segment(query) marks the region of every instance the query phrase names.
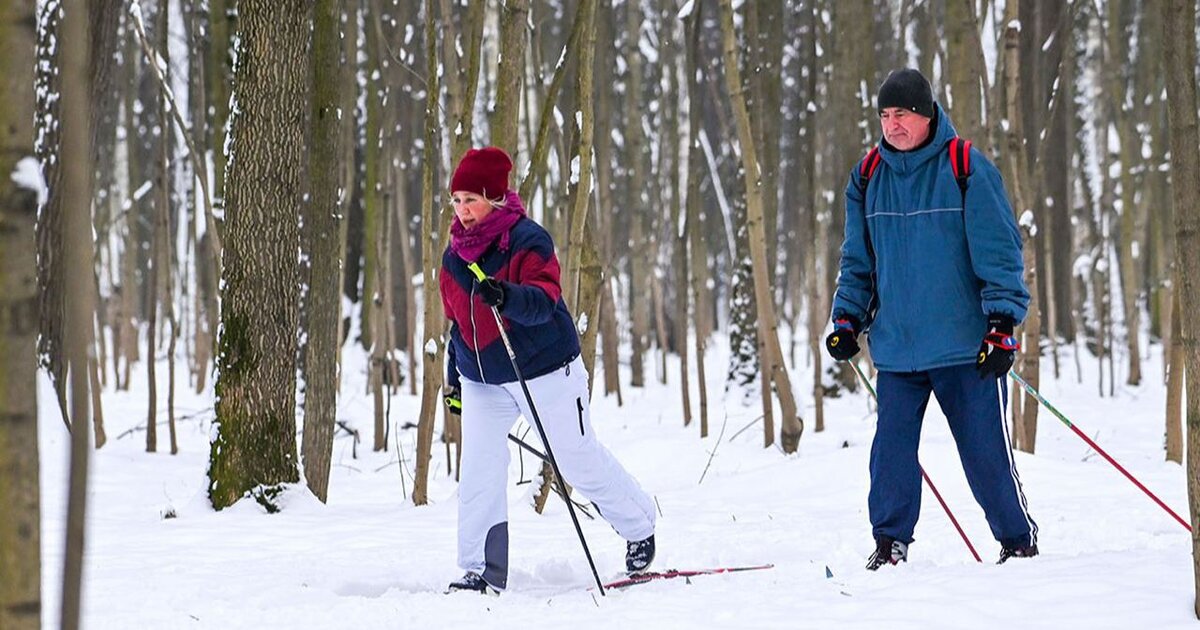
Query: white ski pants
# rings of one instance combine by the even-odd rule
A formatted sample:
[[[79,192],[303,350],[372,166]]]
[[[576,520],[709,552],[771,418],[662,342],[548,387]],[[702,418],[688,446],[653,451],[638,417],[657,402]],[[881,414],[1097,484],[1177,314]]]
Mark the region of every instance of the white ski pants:
[[[461,379],[462,420],[462,453],[459,490],[458,539],[459,567],[481,574],[490,585],[502,590],[506,585],[508,568],[507,489],[510,449],[507,434],[520,415],[534,423],[519,382],[496,385]],[[588,377],[581,358],[575,358],[570,364],[549,374],[526,381],[561,472],[568,484],[596,505],[603,518],[627,541],[643,540],[654,533],[656,515],[653,501],[595,436],[590,423]]]

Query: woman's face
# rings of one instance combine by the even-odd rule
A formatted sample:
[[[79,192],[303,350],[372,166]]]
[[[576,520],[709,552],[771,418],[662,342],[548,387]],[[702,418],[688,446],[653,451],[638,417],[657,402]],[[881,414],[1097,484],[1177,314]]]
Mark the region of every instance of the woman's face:
[[[487,199],[476,193],[465,191],[457,191],[452,193],[452,203],[457,217],[466,230],[470,230],[493,211],[493,206]]]

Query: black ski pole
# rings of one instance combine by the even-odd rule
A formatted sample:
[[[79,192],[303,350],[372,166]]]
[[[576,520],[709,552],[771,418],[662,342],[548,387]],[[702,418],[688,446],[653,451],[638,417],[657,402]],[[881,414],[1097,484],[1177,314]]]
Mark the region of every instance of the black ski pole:
[[[923,478],[937,499],[964,542],[978,563],[983,561],[961,526],[951,511],[949,507],[924,469],[919,465],[920,472]],[[848,361],[852,366],[863,384],[864,384],[871,396],[878,403],[878,398],[876,393],[856,361]]]
[[[551,445],[539,416],[533,399],[519,367],[513,347],[504,328],[502,319],[496,307],[491,307],[501,338],[506,348],[512,366],[523,392],[535,424],[546,450],[546,456],[556,477],[560,480],[564,479],[554,456]],[[584,536],[572,503],[566,499],[567,508],[584,551],[599,591],[604,597],[605,591]],[[476,263],[470,263],[468,267],[480,282],[486,281],[487,276]]]
[[[529,452],[536,457],[540,459],[544,462],[548,462],[546,455],[523,440],[509,433],[508,440]]]

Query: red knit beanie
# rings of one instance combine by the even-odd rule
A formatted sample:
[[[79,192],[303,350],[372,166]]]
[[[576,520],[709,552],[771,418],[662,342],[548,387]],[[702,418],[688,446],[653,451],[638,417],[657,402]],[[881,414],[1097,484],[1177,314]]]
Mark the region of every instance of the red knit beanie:
[[[512,161],[506,152],[496,147],[486,147],[482,149],[471,149],[463,156],[452,177],[450,192],[464,191],[477,193],[488,199],[495,200],[503,198],[508,190],[508,179],[512,166]]]

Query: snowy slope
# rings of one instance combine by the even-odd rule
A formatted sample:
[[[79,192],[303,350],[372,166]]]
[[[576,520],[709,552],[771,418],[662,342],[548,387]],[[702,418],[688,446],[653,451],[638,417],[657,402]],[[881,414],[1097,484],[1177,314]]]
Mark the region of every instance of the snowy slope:
[[[773,570],[652,583],[602,597],[588,590],[593,580],[564,508],[557,502],[541,517],[527,507],[533,484],[515,485],[522,477],[516,454],[510,472],[510,589],[498,598],[441,593],[448,581],[462,574],[455,566],[455,484],[445,476],[445,449],[435,442],[431,507],[414,508],[404,497],[394,441],[388,453],[369,453],[370,409],[362,373],[347,373],[339,415],[359,427],[364,439],[354,460],[348,435],[337,436],[328,506],[298,491],[281,514],[268,515],[248,500],[218,515],[203,497],[212,398],[179,391],[180,455],[144,454],[144,431],[117,436],[145,421],[145,390],[104,394],[110,443],[93,458],[84,611],[86,628],[404,628],[655,627],[824,628],[1195,627],[1189,535],[1052,416],[1041,413],[1037,456],[1016,455],[1031,509],[1040,526],[1041,557],[994,566],[998,548],[967,488],[944,419],[932,404],[924,429],[921,461],[986,561],[977,564],[930,493],[926,494],[909,564],[874,573],[862,569],[873,546],[866,514],[867,460],[874,419],[864,394],[829,401],[826,432],[807,430],[795,457],[762,447],[761,423],[737,435],[759,412],[713,404],[711,437],[700,441],[697,426],[683,428],[675,373],[670,385],[624,390],[625,406],[598,397],[592,417],[601,438],[656,499],[660,507],[657,569],[774,563]],[[1053,403],[1181,514],[1187,510],[1184,469],[1163,461],[1161,359],[1156,352],[1146,363],[1147,386],[1119,390],[1116,399],[1097,398],[1093,372],[1076,385],[1073,364],[1064,360],[1065,378],[1043,388]],[[43,482],[44,622],[56,627],[65,517],[67,437],[44,382],[40,388]],[[601,521],[582,524],[603,578],[616,578],[623,565],[624,543]],[[419,401],[399,393],[393,400],[392,422],[402,424],[414,418]],[[724,356],[709,356],[710,396],[718,399]],[[416,430],[400,431],[409,471]],[[801,365],[793,373],[805,390],[810,377]],[[524,480],[537,468],[526,456]],[[363,366],[361,357],[349,356],[346,365]],[[168,450],[165,430],[160,432],[160,451]]]

